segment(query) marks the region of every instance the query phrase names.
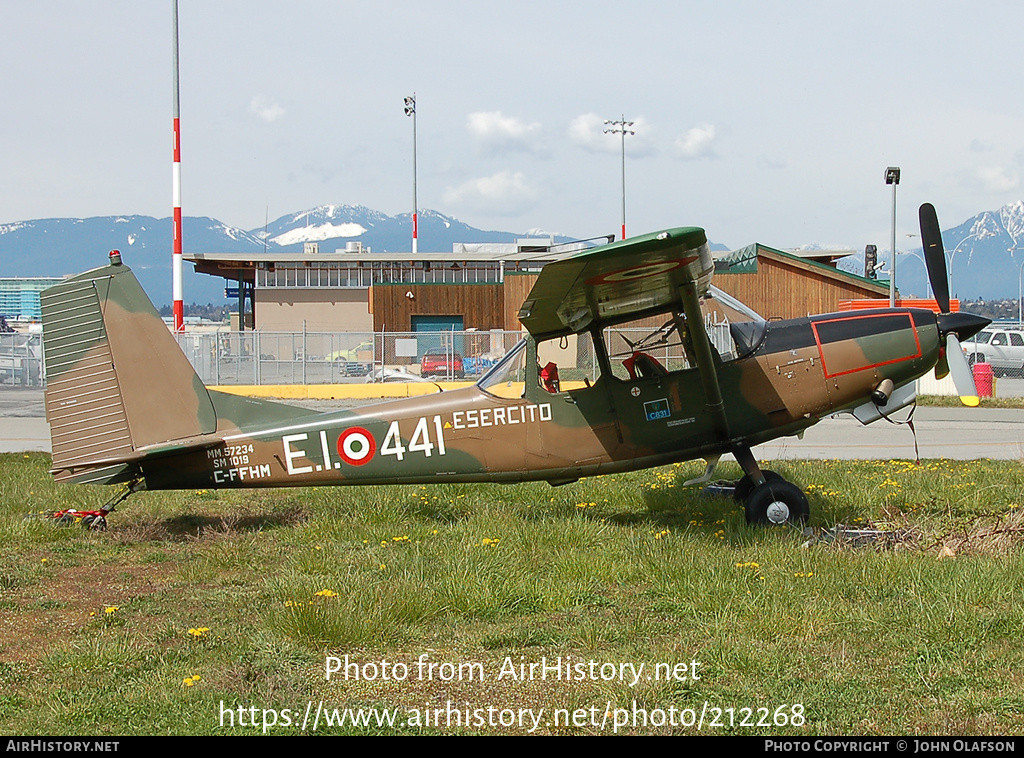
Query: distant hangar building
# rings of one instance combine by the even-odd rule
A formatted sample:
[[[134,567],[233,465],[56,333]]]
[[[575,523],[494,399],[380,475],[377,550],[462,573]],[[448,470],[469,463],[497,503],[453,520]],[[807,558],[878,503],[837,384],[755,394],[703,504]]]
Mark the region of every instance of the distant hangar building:
[[[60,277],[45,277],[25,278],[0,278],[0,315],[10,321],[32,322],[41,320],[41,306],[40,295],[41,291],[61,281]]]
[[[308,243],[303,253],[197,253],[184,255],[199,272],[223,277],[241,302],[246,302],[244,328],[272,332],[396,332],[484,330],[521,330],[517,314],[543,265],[583,249],[579,244],[556,244],[550,239],[524,239],[512,244],[456,244],[451,253],[374,253],[353,242],[345,250],[322,254],[314,243]],[[888,297],[888,284],[837,269],[837,261],[853,251],[782,251],[758,243],[730,253],[716,253],[715,285],[768,318],[789,318],[839,310],[841,300]]]

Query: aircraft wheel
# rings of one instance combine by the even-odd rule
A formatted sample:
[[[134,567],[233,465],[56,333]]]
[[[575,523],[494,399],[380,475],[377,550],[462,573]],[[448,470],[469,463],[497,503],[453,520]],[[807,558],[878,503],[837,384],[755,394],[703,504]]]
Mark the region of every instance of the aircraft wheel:
[[[105,517],[101,516],[88,516],[83,519],[82,524],[83,528],[92,531],[106,531],[107,525]]]
[[[733,496],[736,502],[745,503],[756,486],[750,476],[744,475],[737,483],[735,487]],[[761,470],[766,482],[780,482],[785,481],[781,475],[771,470]]]
[[[746,501],[746,518],[748,523],[754,525],[778,526],[785,525],[802,525],[809,518],[809,506],[806,496],[795,484],[782,480],[768,481],[753,490]]]

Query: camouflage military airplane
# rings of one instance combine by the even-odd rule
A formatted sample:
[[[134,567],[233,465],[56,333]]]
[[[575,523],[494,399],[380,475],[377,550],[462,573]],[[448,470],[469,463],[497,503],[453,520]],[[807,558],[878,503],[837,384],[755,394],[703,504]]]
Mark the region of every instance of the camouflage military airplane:
[[[866,424],[914,401],[914,380],[935,366],[938,375],[951,368],[964,402],[977,405],[976,391],[958,342],[980,330],[989,320],[950,311],[944,258],[934,208],[921,208],[922,230],[933,287],[942,313],[910,308],[877,309],[768,322],[710,284],[714,266],[703,229],[678,228],[589,249],[545,266],[518,314],[528,335],[474,386],[356,409],[324,413],[207,390],[116,250],[106,266],[71,278],[43,292],[47,415],[51,425],[54,475],[59,482],[127,484],[123,495],[89,517],[100,527],[115,503],[137,490],[452,482],[516,482],[541,479],[557,485],[590,476],[705,458],[707,482],[721,454],[733,454],[745,474],[735,488],[751,523],[780,524],[805,522],[809,505],[798,487],[758,466],[750,447],[781,436],[798,434],[827,415],[849,410]]]

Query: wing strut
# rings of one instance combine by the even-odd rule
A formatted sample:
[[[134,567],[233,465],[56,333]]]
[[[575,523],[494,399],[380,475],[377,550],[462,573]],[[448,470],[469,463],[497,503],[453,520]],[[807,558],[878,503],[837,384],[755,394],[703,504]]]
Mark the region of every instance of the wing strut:
[[[717,367],[708,335],[706,331],[695,284],[687,283],[680,288],[687,324],[687,329],[693,345],[698,369],[700,373],[709,411],[712,415],[714,430],[719,442],[724,442],[731,437],[718,377]],[[731,447],[731,451],[745,473],[755,485],[763,484],[765,479],[746,441],[738,440]],[[709,472],[713,467],[709,465]]]
[[[704,326],[704,322],[695,283],[691,282],[681,286],[680,290],[689,334],[693,344],[697,364],[701,377],[708,408],[712,415],[715,432],[719,441],[727,440],[730,436],[724,404],[718,379],[717,368],[708,336]]]

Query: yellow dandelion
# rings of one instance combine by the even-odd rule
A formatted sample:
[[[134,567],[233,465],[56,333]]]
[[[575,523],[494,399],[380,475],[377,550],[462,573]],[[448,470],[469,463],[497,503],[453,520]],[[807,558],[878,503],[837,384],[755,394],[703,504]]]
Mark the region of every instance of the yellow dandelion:
[[[325,597],[337,597],[338,593],[332,590],[328,589],[324,589],[315,593],[316,596]]]
[[[108,615],[113,614],[120,609],[118,606],[108,606],[104,608],[104,613]]]

